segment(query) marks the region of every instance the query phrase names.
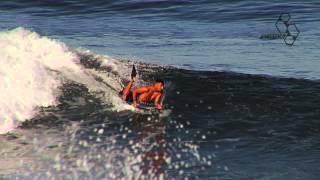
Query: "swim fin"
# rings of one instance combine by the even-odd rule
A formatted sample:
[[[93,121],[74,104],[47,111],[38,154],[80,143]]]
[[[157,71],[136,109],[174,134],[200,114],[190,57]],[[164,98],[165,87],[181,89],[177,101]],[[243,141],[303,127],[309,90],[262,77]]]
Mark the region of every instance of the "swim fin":
[[[137,74],[136,70],[135,65],[133,65],[131,75],[131,79],[135,78]]]

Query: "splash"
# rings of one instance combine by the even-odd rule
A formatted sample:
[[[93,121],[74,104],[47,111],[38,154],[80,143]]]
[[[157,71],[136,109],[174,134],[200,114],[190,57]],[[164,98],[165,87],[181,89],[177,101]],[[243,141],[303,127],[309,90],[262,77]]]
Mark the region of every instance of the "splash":
[[[1,56],[0,77],[1,86],[0,87],[0,133],[5,133],[13,129],[18,123],[34,116],[36,112],[35,109],[40,106],[48,106],[57,104],[56,98],[58,94],[58,88],[62,83],[52,75],[48,69],[56,70],[58,69],[65,68],[71,71],[79,71],[79,67],[75,63],[76,58],[73,54],[69,53],[67,48],[61,43],[42,37],[35,33],[22,28],[18,28],[13,30],[0,33],[0,52]]]
[[[102,92],[104,100],[113,104],[118,104],[118,110],[128,108],[123,106],[120,100],[114,96],[114,89],[118,89],[122,86],[111,77],[107,76],[95,69],[87,69],[80,65],[80,58],[78,54],[71,50],[64,44],[58,41],[47,38],[23,28],[18,28],[0,33],[0,52],[1,56],[0,60],[1,64],[0,69],[0,80],[1,84],[0,89],[0,134],[9,132],[22,122],[33,117],[37,114],[37,108],[57,105],[60,92],[60,87],[67,81],[74,81],[78,83],[83,84],[92,92]],[[109,57],[101,58],[100,56],[101,67],[111,67],[112,70],[116,71],[119,69]],[[97,77],[102,80],[98,82]]]

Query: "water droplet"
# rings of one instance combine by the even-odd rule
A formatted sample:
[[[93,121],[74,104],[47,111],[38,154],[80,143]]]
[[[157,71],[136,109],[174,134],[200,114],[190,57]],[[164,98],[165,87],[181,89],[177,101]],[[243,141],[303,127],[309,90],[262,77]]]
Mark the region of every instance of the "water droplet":
[[[165,159],[166,163],[169,164],[171,163],[171,158],[169,157]]]
[[[55,157],[55,161],[57,162],[60,161],[60,155],[58,153]]]
[[[226,166],[224,166],[224,170],[227,171],[229,171],[229,168]]]
[[[100,129],[98,132],[98,134],[103,134],[104,130],[105,129]]]
[[[83,146],[86,147],[87,147],[88,143],[85,141],[83,141]]]

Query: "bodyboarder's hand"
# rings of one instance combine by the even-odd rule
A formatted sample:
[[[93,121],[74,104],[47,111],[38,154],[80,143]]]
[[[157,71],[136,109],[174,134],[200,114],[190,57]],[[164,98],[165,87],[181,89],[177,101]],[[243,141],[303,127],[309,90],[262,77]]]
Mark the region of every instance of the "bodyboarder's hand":
[[[162,110],[163,108],[164,107],[160,104],[157,104],[156,107],[158,110]]]

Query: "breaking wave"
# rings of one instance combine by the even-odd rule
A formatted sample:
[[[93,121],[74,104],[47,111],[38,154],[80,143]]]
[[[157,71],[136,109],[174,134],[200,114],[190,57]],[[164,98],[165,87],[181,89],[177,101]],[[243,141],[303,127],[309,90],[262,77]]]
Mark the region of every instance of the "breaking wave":
[[[116,90],[121,89],[121,79],[125,78],[127,74],[129,66],[125,63],[121,63],[109,57],[95,55],[87,51],[73,50],[69,48],[61,42],[47,38],[36,33],[23,28],[18,28],[0,33],[0,54],[1,52],[0,81],[2,84],[0,88],[0,133],[5,133],[11,130],[22,122],[34,117],[39,107],[55,106],[59,103],[57,99],[61,94],[61,90],[64,84],[71,81],[77,83],[85,85],[92,93],[100,94],[106,103],[117,105],[114,110],[128,109],[129,107],[122,103],[120,99],[115,96]],[[81,61],[85,57],[93,59],[91,62],[88,58],[86,62]],[[101,67],[100,71],[94,68],[97,64]],[[89,64],[94,61],[95,64]],[[85,63],[83,67],[81,62]]]

